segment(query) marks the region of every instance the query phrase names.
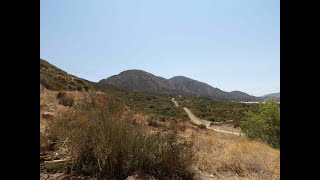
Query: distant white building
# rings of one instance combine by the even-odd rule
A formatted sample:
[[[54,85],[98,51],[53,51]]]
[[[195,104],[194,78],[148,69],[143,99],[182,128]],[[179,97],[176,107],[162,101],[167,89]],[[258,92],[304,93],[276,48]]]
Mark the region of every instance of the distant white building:
[[[258,104],[260,102],[249,102],[241,101],[241,103],[248,104]],[[265,102],[266,101],[261,102],[264,104]],[[280,102],[276,102],[279,104],[280,104]]]
[[[258,104],[260,102],[251,102],[241,101],[241,103],[250,104]]]

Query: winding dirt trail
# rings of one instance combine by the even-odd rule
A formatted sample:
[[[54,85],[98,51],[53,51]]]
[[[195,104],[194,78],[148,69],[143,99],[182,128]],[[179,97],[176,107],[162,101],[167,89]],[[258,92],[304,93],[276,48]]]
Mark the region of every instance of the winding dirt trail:
[[[187,108],[185,107],[183,108],[188,115],[191,121],[196,124],[199,125],[203,124],[205,125],[207,129],[209,129],[219,132],[231,134],[235,135],[240,136],[240,133],[238,132],[227,131],[214,128],[210,126],[210,123],[212,122],[204,120],[197,117]]]
[[[178,106],[179,108],[178,102],[173,99],[175,98],[172,98],[172,100],[177,108]]]
[[[240,133],[238,132],[227,131],[215,128],[211,126],[210,127],[211,122],[206,120],[201,119],[195,116],[188,108],[184,107],[183,106],[184,111],[188,114],[188,116],[193,123],[199,125],[203,124],[204,125],[205,125],[207,129],[209,129],[219,132],[231,134],[235,135],[240,136]],[[172,100],[176,107],[179,107],[178,102],[173,99],[175,98],[172,98]]]

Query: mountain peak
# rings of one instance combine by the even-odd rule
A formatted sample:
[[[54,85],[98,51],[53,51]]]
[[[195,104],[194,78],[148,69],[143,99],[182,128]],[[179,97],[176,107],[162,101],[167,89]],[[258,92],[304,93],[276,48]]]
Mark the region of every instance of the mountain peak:
[[[146,72],[146,71],[139,69],[129,69],[124,71],[123,71],[120,73],[127,72]]]
[[[225,100],[232,100],[251,101],[259,99],[254,96],[249,95],[240,91],[226,92],[202,82],[183,76],[175,76],[169,79],[166,79],[162,77],[156,76],[148,72],[142,70],[136,69],[132,69],[121,72],[117,75],[114,75],[106,79],[99,80],[99,83],[104,84],[110,84],[120,88],[133,90],[140,91],[146,91],[155,93],[174,94],[182,94],[195,96],[206,97],[214,99]]]
[[[134,73],[141,74],[139,73],[144,74],[151,74],[143,70],[137,69],[128,69],[130,70],[126,70],[119,73],[118,75],[123,74],[132,73]]]
[[[134,69],[130,69],[132,70],[127,70],[122,72],[117,75],[114,75],[106,79],[103,79],[98,82],[101,84],[111,84],[121,88],[140,91],[144,91],[160,93],[174,93],[176,89],[175,90],[175,86],[170,83],[164,78],[156,76],[148,72],[142,70]]]
[[[193,80],[189,78],[184,76],[178,75],[180,76],[175,76],[169,79],[175,79],[179,78],[184,79],[188,79]]]

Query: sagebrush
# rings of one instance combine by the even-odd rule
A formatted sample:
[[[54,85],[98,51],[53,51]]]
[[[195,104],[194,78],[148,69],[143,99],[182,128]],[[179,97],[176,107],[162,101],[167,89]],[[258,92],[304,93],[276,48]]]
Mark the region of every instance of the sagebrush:
[[[71,168],[75,173],[80,175],[95,176],[100,178],[115,179],[124,179],[135,172],[140,171],[159,177],[162,176],[169,176],[177,175],[186,179],[191,179],[192,175],[188,169],[194,160],[194,156],[192,148],[192,143],[177,136],[176,132],[165,131],[149,132],[141,126],[132,125],[132,119],[129,117],[120,118],[123,107],[120,101],[100,95],[90,94],[87,98],[75,106],[75,110],[73,114],[59,118],[52,128],[52,133],[56,135],[59,139],[64,139],[69,138],[70,142],[68,146],[72,162]]]
[[[59,91],[57,95],[57,99],[59,100],[59,103],[65,106],[71,106],[69,107],[73,106],[74,102],[74,99],[72,97],[68,96],[69,95],[65,92]]]

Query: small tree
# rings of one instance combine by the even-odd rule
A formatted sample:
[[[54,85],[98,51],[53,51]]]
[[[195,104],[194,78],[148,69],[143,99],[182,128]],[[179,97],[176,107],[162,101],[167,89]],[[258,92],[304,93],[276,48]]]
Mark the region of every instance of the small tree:
[[[273,147],[276,148],[280,147],[280,106],[275,99],[268,99],[264,104],[260,102],[259,108],[259,112],[256,114],[250,111],[245,113],[248,117],[246,121],[241,122],[241,129],[245,136],[251,139],[259,139],[267,143]]]

